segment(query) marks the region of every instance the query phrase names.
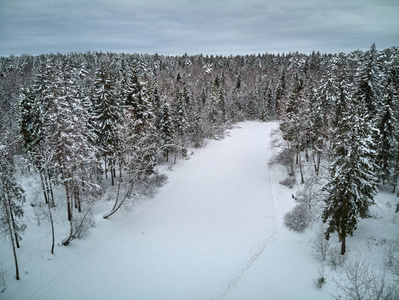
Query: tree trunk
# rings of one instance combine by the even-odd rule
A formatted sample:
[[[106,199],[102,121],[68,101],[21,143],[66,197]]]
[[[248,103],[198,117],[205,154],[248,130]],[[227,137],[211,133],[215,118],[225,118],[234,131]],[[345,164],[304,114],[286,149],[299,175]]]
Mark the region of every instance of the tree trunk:
[[[48,200],[45,186],[44,181],[44,176],[42,172],[43,171],[39,171],[41,181],[42,189],[46,205],[48,202]]]
[[[47,201],[51,201],[50,198],[50,190],[49,185],[48,176],[46,176],[46,170],[44,171],[45,173],[43,175],[45,188],[46,190],[47,199],[46,204],[47,202]]]
[[[77,227],[74,233],[73,231],[72,222],[71,224],[71,228],[69,237],[62,242],[64,246],[67,246],[75,237],[81,230],[84,224],[84,222],[87,216],[94,204],[92,204],[87,211],[83,217],[80,223]]]
[[[75,200],[75,209],[76,209],[80,212],[81,212],[81,208],[80,197],[79,187],[77,186],[75,186],[74,198]]]
[[[107,214],[102,217],[105,219],[106,219],[111,216],[119,210],[122,206],[125,201],[125,200],[129,198],[133,190],[133,185],[130,185],[129,189],[128,190],[124,196],[122,200],[119,201],[120,183],[119,181],[117,196],[117,198],[113,207],[111,211]]]
[[[71,192],[70,188],[69,183],[68,181],[71,177],[65,165],[65,160],[64,156],[65,156],[64,152],[62,152],[61,163],[61,167],[62,165],[61,171],[63,178],[66,194],[67,207],[68,221],[70,221],[71,223],[72,218],[73,202],[71,198],[74,195],[70,195],[73,190]]]
[[[111,181],[111,185],[114,186],[114,168],[113,163],[111,160],[109,164],[110,166],[110,173]]]
[[[302,164],[300,152],[299,150],[298,152],[299,166],[301,178],[301,184],[304,184],[304,178],[303,173]]]
[[[7,220],[10,236],[13,252],[15,265],[16,271],[16,280],[18,280],[20,279],[19,272],[18,262],[15,244],[14,239],[14,235],[13,228],[11,223],[10,212],[10,208],[7,202],[5,193],[4,195],[3,193],[3,199],[4,203],[3,204],[5,207]]]
[[[319,175],[320,165],[321,159],[321,155],[317,152],[315,153],[313,153],[313,159],[314,169],[317,176]]]
[[[341,255],[345,255],[346,249],[346,238],[344,235],[341,239]]]
[[[294,160],[292,156],[293,155],[290,155],[289,170],[289,174],[290,176],[294,176],[295,175],[294,168]]]
[[[52,206],[49,200],[48,205],[48,209],[50,222],[52,235],[52,239],[51,254],[54,254],[55,236],[55,234],[53,221],[51,209]]]
[[[317,166],[316,164],[317,168],[316,171],[316,175],[319,175],[320,168],[321,158],[321,154],[320,152],[317,156]]]
[[[76,189],[77,196],[77,200],[78,208],[77,206],[78,212],[79,212],[83,211],[81,209],[81,200],[80,195],[79,188]]]
[[[317,176],[318,174],[316,159],[316,155],[313,151],[312,156],[313,160],[314,170],[316,174]]]
[[[71,209],[71,213],[70,224],[70,235],[68,239],[69,242],[72,238],[73,236],[73,209]]]
[[[15,243],[17,248],[21,248],[20,247],[18,239],[18,234],[16,230],[16,225],[11,206],[10,200],[8,198],[9,206],[9,212],[10,216],[13,229],[15,237]]]
[[[68,217],[68,221],[71,221],[72,217],[72,206],[70,196],[69,185],[66,181],[65,183],[66,196],[67,204],[67,209]]]
[[[104,158],[105,170],[105,177],[107,180],[107,159],[105,154]]]
[[[112,211],[115,209],[118,204],[119,201],[120,191],[122,179],[120,176],[118,183],[117,193],[116,198],[114,205],[112,209]]]
[[[50,174],[47,169],[48,178],[49,186],[50,194],[51,204],[54,208],[55,206],[54,197],[52,183]]]

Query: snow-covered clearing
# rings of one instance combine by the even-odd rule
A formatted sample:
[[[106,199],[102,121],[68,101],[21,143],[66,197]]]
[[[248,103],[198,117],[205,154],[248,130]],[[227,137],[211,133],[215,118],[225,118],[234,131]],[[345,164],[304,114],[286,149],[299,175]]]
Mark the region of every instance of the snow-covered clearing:
[[[283,224],[283,215],[295,205],[291,195],[293,191],[278,184],[285,176],[284,170],[277,168],[269,170],[267,163],[273,152],[269,147],[271,129],[277,127],[277,123],[246,122],[238,124],[222,141],[210,141],[206,147],[197,151],[189,160],[180,161],[171,171],[167,171],[168,181],[152,199],[141,202],[130,211],[119,212],[106,221],[101,217],[113,203],[103,201],[95,206],[95,226],[84,239],[73,241],[68,247],[58,246],[54,257],[50,255],[50,231],[46,223],[37,228],[33,219],[28,225],[31,229],[26,234],[18,253],[20,258],[21,281],[13,280],[13,262],[8,242],[0,244],[0,252],[3,268],[7,270],[7,287],[0,299],[175,299],[331,299],[332,284],[327,275],[327,284],[321,289],[317,289],[313,281],[318,277],[319,262],[312,254],[312,228],[300,234],[288,230]],[[392,239],[398,231],[398,224],[384,219],[385,225],[376,218],[371,220],[375,232],[366,232],[361,225],[354,238],[348,239],[348,251],[350,256],[366,246],[367,237],[378,235],[383,225],[385,235],[379,235],[378,241],[382,238]],[[387,194],[387,202],[394,198]]]

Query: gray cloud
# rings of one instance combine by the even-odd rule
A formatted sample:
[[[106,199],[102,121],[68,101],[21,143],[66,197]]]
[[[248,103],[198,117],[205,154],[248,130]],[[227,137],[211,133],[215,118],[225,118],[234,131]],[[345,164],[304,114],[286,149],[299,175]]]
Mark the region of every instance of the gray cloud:
[[[324,52],[346,52],[357,49],[368,49],[374,41],[379,49],[399,45],[399,22],[397,17],[399,10],[399,1],[393,0],[323,0],[274,0],[270,1],[260,0],[235,1],[211,0],[198,1],[182,0],[159,1],[155,0],[115,0],[111,1],[79,0],[2,0],[0,7],[0,55],[28,53],[35,54],[52,52],[87,51],[108,51],[170,54],[197,53],[233,55],[240,54],[266,52],[272,53],[297,51],[306,53],[314,50]]]

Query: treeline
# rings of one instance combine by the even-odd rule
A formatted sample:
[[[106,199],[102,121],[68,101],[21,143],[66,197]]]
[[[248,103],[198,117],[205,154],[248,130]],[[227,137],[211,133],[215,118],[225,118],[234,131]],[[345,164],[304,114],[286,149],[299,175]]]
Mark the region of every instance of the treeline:
[[[309,78],[303,73],[296,72],[294,78],[283,103],[284,111],[281,115],[281,137],[275,141],[275,145],[283,148],[277,160],[287,166],[288,172],[293,179],[297,169],[301,184],[305,183],[303,164],[311,165],[315,176],[319,176],[321,166],[328,170],[322,175],[327,177],[327,182],[321,187],[322,221],[328,224],[326,234],[327,240],[332,233],[337,233],[341,244],[341,255],[346,253],[345,237],[354,235],[359,219],[369,217],[369,208],[373,203],[379,184],[390,186],[395,194],[399,178],[399,57],[397,48],[378,51],[373,43],[370,50],[353,56],[338,55],[329,60],[325,60],[321,68],[323,70],[317,78]],[[302,199],[302,203],[289,213],[287,222],[292,223],[292,217],[301,215],[295,223],[306,220],[311,208],[312,199]]]
[[[378,51],[373,44],[370,51],[355,51],[349,54],[291,53],[279,55],[267,54],[240,56],[175,56],[103,53],[97,52],[0,57],[0,106],[1,164],[2,222],[15,250],[24,226],[17,222],[22,213],[23,192],[13,177],[15,155],[22,155],[29,166],[39,174],[50,221],[53,225],[52,212],[55,206],[53,186],[60,183],[65,190],[66,213],[70,224],[70,235],[62,242],[66,245],[77,235],[86,214],[100,192],[101,182],[107,178],[118,187],[113,209],[104,217],[112,215],[133,195],[140,184],[156,179],[154,168],[158,162],[172,161],[186,156],[188,147],[201,147],[205,139],[221,137],[228,124],[244,120],[281,120],[283,147],[281,158],[293,176],[298,165],[303,180],[302,161],[312,161],[317,174],[322,160],[347,156],[358,151],[366,151],[348,160],[358,164],[376,164],[375,175],[383,182],[396,187],[398,179],[398,125],[399,51],[396,47]],[[377,158],[371,162],[365,162],[370,152]],[[52,224],[53,239],[52,252],[54,251],[54,228]],[[350,143],[357,146],[353,149],[346,146]],[[366,188],[368,195],[375,188]],[[360,169],[360,177],[366,174]],[[332,216],[326,212],[326,220]]]

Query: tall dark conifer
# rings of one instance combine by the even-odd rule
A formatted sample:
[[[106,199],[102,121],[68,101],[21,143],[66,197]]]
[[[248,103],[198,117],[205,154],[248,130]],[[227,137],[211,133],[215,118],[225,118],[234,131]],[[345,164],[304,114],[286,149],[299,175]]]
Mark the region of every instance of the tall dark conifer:
[[[344,255],[346,251],[346,237],[354,235],[359,219],[367,216],[370,205],[374,203],[373,199],[377,191],[377,183],[375,157],[375,153],[372,149],[372,141],[371,136],[374,130],[367,116],[367,110],[365,99],[356,97],[353,97],[351,103],[346,106],[343,116],[338,125],[339,129],[335,140],[334,151],[335,160],[330,168],[331,180],[323,189],[328,193],[326,204],[323,214],[323,221],[328,223],[326,235],[328,239],[331,233],[337,232],[341,243],[341,254]]]
[[[174,141],[174,136],[175,130],[174,132],[173,124],[170,112],[170,108],[167,102],[165,101],[161,104],[162,112],[160,122],[160,133],[161,147],[163,147],[163,152],[165,157],[168,162],[169,158],[169,153],[175,149],[173,145]]]
[[[366,104],[369,117],[372,118],[375,116],[380,99],[382,90],[381,83],[382,79],[381,72],[380,54],[376,48],[375,43],[373,43],[370,50],[365,52],[359,64],[355,78],[356,86],[357,84],[356,97],[363,98]]]
[[[96,71],[94,79],[94,92],[92,98],[92,114],[90,120],[91,125],[94,129],[96,137],[96,142],[104,159],[106,171],[105,172],[107,178],[108,168],[110,168],[112,181],[114,177],[113,172],[115,168],[115,157],[118,145],[118,138],[116,132],[116,128],[120,118],[120,104],[114,90],[115,84],[110,68],[105,62],[101,61]]]
[[[394,185],[393,174],[395,162],[395,130],[399,124],[396,118],[396,110],[398,106],[396,94],[392,82],[390,82],[387,87],[385,92],[382,98],[381,103],[376,114],[375,125],[378,130],[377,134],[374,137],[376,145],[377,161],[379,168],[379,177],[384,185],[387,181]]]

